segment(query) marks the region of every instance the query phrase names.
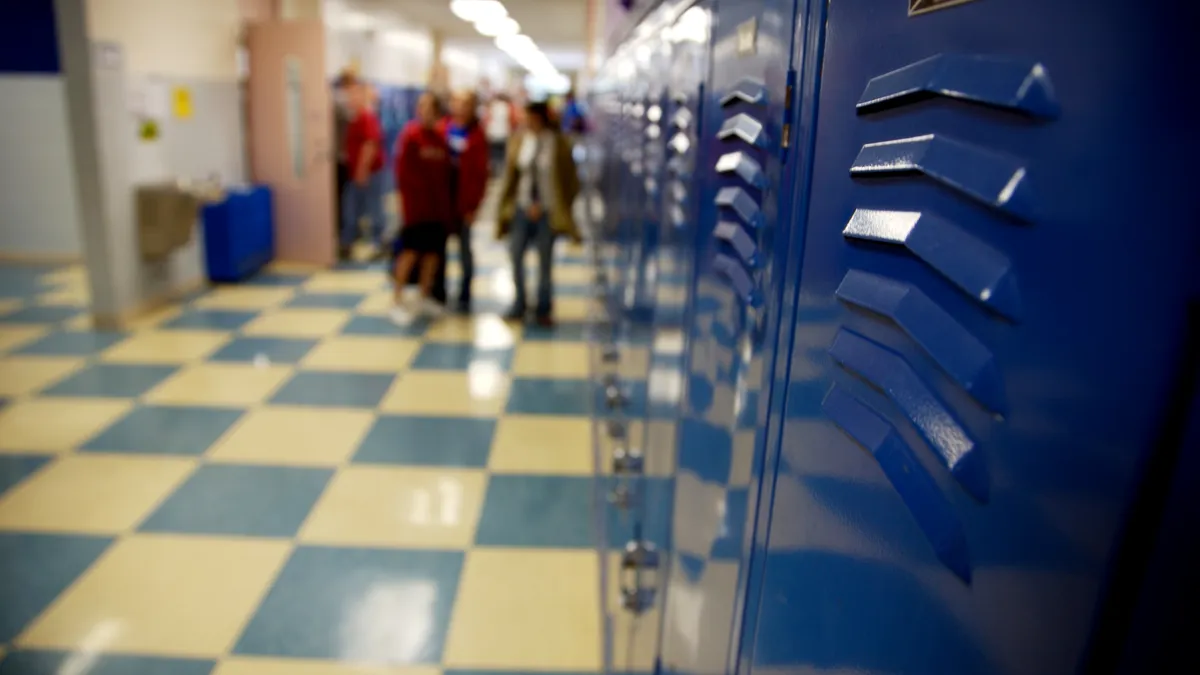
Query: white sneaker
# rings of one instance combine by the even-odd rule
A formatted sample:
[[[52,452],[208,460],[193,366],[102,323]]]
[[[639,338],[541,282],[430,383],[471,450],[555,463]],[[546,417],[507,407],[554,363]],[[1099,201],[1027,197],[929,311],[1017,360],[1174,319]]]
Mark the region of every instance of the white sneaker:
[[[402,327],[407,327],[411,325],[415,319],[414,313],[402,306],[395,306],[389,313],[389,319],[396,325]]]
[[[445,307],[439,303],[429,298],[422,298],[419,303],[418,307],[421,314],[428,317],[435,318],[442,316],[445,312]]]

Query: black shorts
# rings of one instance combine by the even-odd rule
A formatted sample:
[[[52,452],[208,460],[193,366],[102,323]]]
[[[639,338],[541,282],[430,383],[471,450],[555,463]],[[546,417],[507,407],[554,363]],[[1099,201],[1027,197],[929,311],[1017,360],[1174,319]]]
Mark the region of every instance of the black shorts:
[[[415,251],[424,254],[436,254],[440,255],[445,251],[447,236],[446,227],[440,223],[416,223],[405,226],[400,234],[403,249]]]

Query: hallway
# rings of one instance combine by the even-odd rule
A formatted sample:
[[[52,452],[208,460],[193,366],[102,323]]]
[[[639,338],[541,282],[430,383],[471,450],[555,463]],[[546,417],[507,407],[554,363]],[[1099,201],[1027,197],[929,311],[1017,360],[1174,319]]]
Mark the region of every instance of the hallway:
[[[277,268],[243,285],[209,289],[148,317],[129,333],[92,332],[84,324],[87,293],[81,269],[0,266],[0,673],[288,675],[597,672],[601,669],[598,563],[593,534],[589,359],[585,335],[589,272],[581,250],[561,248],[556,269],[556,329],[507,325],[500,317],[512,293],[503,248],[491,241],[477,250],[476,316],[399,329],[387,321],[391,290],[380,268],[359,265],[312,273]]]

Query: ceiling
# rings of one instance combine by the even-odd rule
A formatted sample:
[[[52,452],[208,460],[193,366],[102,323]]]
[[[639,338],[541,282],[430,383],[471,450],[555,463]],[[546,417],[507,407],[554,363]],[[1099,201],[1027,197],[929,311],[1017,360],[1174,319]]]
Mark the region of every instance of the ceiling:
[[[584,49],[586,41],[586,12],[587,0],[502,0],[510,15],[520,24],[522,32],[534,40],[544,51],[568,49]],[[355,10],[375,16],[386,17],[404,23],[424,26],[441,31],[446,39],[457,44],[480,46],[490,44],[492,40],[477,33],[472,25],[457,18],[449,9],[449,0],[343,0],[342,4]]]

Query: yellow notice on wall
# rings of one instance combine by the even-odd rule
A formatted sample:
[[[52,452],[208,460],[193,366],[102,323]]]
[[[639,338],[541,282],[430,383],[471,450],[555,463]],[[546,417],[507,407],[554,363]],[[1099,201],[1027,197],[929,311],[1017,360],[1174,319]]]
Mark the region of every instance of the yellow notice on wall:
[[[185,87],[175,87],[172,91],[172,107],[175,117],[179,119],[190,119],[193,115],[193,105],[191,91]]]

